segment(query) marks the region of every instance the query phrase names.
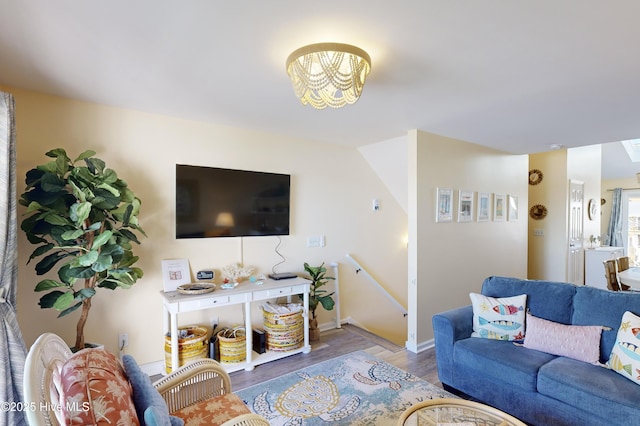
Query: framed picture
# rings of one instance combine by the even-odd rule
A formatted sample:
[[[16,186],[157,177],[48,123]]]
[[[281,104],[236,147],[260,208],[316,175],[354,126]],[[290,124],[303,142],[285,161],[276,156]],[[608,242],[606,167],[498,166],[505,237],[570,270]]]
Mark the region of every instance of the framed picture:
[[[477,222],[482,222],[489,221],[490,217],[491,208],[490,199],[490,193],[479,192],[478,195],[477,218]]]
[[[191,282],[190,270],[188,260],[186,259],[170,259],[166,260],[162,260],[163,290],[166,292],[176,291],[178,287],[183,284],[187,284]]]
[[[446,188],[437,188],[436,213],[436,222],[451,222],[453,218],[453,190]]]
[[[506,196],[503,194],[494,194],[494,221],[504,221],[506,218],[506,210],[507,209],[506,202]]]
[[[474,191],[469,191],[459,190],[458,209],[458,222],[471,222],[473,219],[474,197]]]
[[[518,219],[518,197],[516,196],[509,195],[508,198],[508,220],[511,221],[517,221]]]

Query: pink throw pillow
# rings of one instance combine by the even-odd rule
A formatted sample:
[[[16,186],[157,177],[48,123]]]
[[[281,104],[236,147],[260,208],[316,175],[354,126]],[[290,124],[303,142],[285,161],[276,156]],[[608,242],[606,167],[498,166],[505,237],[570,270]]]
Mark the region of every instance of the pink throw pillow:
[[[527,313],[526,318],[526,335],[524,343],[524,347],[544,352],[555,355],[562,356],[594,364],[599,364],[601,334],[603,326],[595,326],[567,325],[539,318]]]

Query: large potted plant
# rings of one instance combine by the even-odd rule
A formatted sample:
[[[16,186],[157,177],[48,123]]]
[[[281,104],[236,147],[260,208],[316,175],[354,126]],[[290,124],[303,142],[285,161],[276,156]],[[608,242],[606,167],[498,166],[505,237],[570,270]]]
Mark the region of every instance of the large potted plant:
[[[309,299],[309,309],[312,315],[309,324],[309,332],[310,340],[315,341],[319,340],[320,334],[317,321],[316,312],[317,307],[321,305],[325,310],[330,311],[334,308],[335,303],[332,297],[334,292],[328,293],[323,287],[330,281],[336,278],[326,276],[326,269],[323,262],[320,266],[311,266],[305,262],[304,269],[309,275],[311,281]]]
[[[21,227],[30,242],[38,246],[31,255],[28,262],[43,256],[35,266],[37,275],[44,275],[58,265],[57,279],[44,279],[36,284],[35,292],[46,292],[39,300],[40,308],[52,308],[60,312],[58,317],[63,317],[81,308],[80,318],[77,323],[75,349],[85,348],[84,329],[97,288],[115,289],[120,288],[128,289],[143,275],[143,271],[134,265],[139,258],[132,253],[132,242],[139,244],[136,232],[146,236],[139,224],[138,217],[141,202],[114,170],[106,168],[105,162],[95,156],[95,151],[85,151],[72,161],[67,155],[64,149],[58,148],[45,153],[53,160],[28,171],[26,175],[26,188],[20,199],[20,204],[26,206],[26,217],[22,222]]]

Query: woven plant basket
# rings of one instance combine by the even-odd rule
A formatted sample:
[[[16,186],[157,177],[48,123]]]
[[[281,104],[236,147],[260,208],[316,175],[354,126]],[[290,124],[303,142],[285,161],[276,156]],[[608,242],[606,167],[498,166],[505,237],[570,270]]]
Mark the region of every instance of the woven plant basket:
[[[210,331],[206,326],[190,325],[179,328],[179,332],[186,331],[187,337],[178,339],[179,367],[190,361],[208,357],[208,342]],[[165,369],[168,374],[172,371],[171,348],[171,338],[168,333],[165,337]]]
[[[236,328],[220,330],[217,335],[219,345],[220,363],[239,363],[246,360],[246,335],[244,327],[234,327]]]
[[[304,321],[301,310],[296,312],[281,314],[273,313],[263,309],[263,324],[266,335],[267,350],[278,352],[284,352],[300,348],[303,344],[304,340]]]

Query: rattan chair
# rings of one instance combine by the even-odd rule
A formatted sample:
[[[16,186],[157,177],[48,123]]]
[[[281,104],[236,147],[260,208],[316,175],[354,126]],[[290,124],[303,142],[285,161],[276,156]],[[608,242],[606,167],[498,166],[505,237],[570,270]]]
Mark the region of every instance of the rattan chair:
[[[170,413],[222,395],[232,393],[229,375],[218,362],[210,359],[200,359],[187,364],[153,384],[165,401]],[[24,385],[25,407],[51,407],[60,405],[60,372],[64,363],[72,354],[67,345],[58,335],[47,333],[40,336],[32,346],[28,353],[25,365]],[[64,423],[59,410],[26,410],[28,423],[32,426],[59,425]],[[269,422],[261,416],[251,413],[246,413],[224,422],[221,426],[269,426]]]
[[[617,271],[619,272],[624,271],[629,269],[629,258],[628,256],[625,256],[621,257],[616,260],[617,266]],[[623,282],[619,282],[621,290],[625,291],[630,289],[631,287],[622,283]]]
[[[607,286],[609,290],[616,291],[621,291],[620,285],[618,281],[616,266],[616,262],[614,259],[610,259],[603,262],[605,270],[605,277],[607,281]]]

